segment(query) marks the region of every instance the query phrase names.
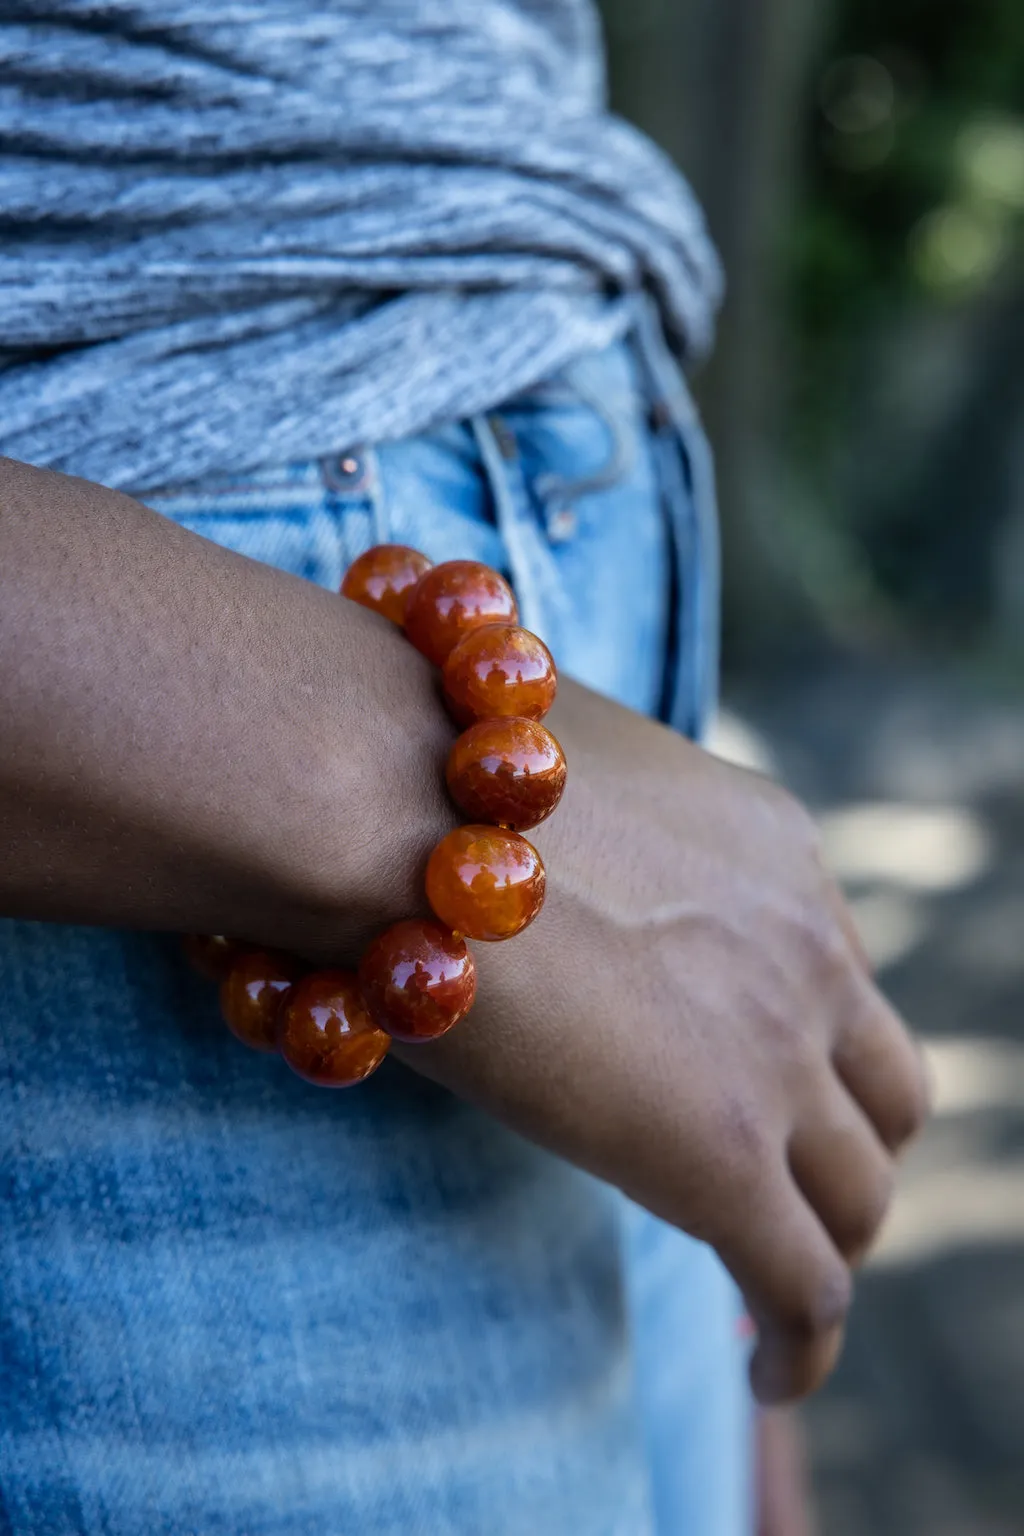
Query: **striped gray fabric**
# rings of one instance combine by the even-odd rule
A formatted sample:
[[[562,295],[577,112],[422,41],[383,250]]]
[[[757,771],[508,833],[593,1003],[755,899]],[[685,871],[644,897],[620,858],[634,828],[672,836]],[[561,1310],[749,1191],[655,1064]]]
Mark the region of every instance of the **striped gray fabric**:
[[[588,0],[181,0],[15,0],[0,7],[0,452],[134,490],[416,433],[434,422],[484,410],[586,352],[604,346],[628,324],[628,294],[642,287],[655,293],[672,343],[689,355],[707,347],[720,284],[717,262],[690,191],[665,158],[642,136],[606,111],[598,29]]]

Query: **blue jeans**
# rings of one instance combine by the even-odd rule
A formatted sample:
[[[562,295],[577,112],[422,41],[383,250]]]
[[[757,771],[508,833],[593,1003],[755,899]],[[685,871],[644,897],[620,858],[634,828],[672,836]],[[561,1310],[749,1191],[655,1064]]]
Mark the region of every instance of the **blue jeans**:
[[[187,970],[172,937],[6,922],[0,925],[0,1128],[6,1205],[0,1241],[0,1532],[129,1536],[417,1536],[739,1536],[749,1529],[746,1401],[735,1297],[713,1253],[628,1205],[618,1194],[523,1141],[396,1063],[343,1097],[311,1090],[272,1060],[243,1051],[218,1022],[214,992]],[[146,498],[164,514],[218,542],[336,589],[348,561],[374,541],[407,541],[436,559],[473,556],[511,572],[527,624],[545,634],[567,672],[639,709],[699,717],[710,691],[711,646],[693,638],[702,549],[677,435],[648,413],[653,391],[632,348],[622,343],[487,418],[443,427],[427,436]]]

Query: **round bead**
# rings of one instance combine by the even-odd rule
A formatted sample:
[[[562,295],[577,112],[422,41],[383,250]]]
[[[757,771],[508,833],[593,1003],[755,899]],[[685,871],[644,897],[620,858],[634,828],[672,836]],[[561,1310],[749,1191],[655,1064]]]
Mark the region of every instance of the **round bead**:
[[[368,1077],[380,1065],[390,1046],[390,1038],[373,1023],[363,1001],[355,972],[344,970],[328,970],[309,974],[297,983],[281,1007],[278,1019],[277,1044],[286,1063],[298,1076],[313,1084],[335,1088],[351,1086]]]
[[[544,902],[546,872],[537,850],[519,834],[491,826],[471,825],[455,829],[438,844],[429,858],[426,873],[426,896],[438,918],[452,929],[477,940],[498,941],[515,936],[533,920]]]
[[[501,717],[520,717],[539,720],[550,710],[557,690],[557,673],[550,653],[542,641],[529,631],[510,624],[493,624],[478,629],[467,635],[450,654],[443,670],[444,692],[450,711],[457,722],[465,726],[473,721]]]
[[[344,576],[340,590],[342,595],[380,614],[400,626],[404,623],[406,607],[413,588],[432,563],[425,555],[409,547],[401,545],[377,545],[366,551],[353,562]]]
[[[480,626],[500,621],[516,622],[518,610],[512,589],[500,574],[480,562],[457,560],[440,563],[420,578],[408,601],[405,617],[405,633],[413,645],[437,665],[442,665],[454,647],[465,634]]]
[[[413,1043],[431,1040],[445,1033],[469,1011],[476,992],[476,968],[464,940],[432,920],[410,919],[394,925],[371,942],[360,963],[358,977],[364,999],[373,1021],[397,1039]]]
[[[557,806],[566,782],[566,761],[557,739],[540,722],[522,718],[498,718],[479,721],[463,733],[452,747],[447,763],[446,776],[450,793],[458,806],[476,821],[493,822],[522,832],[544,821]]]
[[[191,934],[183,937],[182,946],[186,958],[193,968],[207,980],[217,982],[222,981],[234,960],[243,952],[245,946],[235,940],[223,935],[211,935]]]
[[[235,958],[221,983],[220,1000],[222,1014],[229,1028],[242,1043],[257,1051],[272,1052],[277,1050],[276,1033],[279,1012],[286,995],[304,971],[301,963],[288,956],[265,950],[245,950]]]

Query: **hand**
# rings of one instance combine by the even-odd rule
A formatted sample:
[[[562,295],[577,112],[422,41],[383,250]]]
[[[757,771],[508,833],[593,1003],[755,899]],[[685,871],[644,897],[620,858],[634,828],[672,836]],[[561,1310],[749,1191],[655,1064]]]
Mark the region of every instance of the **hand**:
[[[510,944],[475,946],[480,972],[478,1001],[470,1018],[435,1045],[399,1049],[405,1062],[481,1105],[524,1135],[615,1184],[651,1211],[715,1246],[742,1288],[760,1332],[751,1374],[763,1402],[794,1398],[820,1385],[837,1356],[851,1293],[851,1269],[872,1241],[890,1198],[895,1153],[923,1122],[927,1097],[917,1050],[873,984],[841,897],[819,862],[816,831],[806,811],[774,784],[719,762],[668,731],[568,683],[549,722],[565,746],[571,775],[561,809],[533,835],[548,864],[548,900],[535,924]]]

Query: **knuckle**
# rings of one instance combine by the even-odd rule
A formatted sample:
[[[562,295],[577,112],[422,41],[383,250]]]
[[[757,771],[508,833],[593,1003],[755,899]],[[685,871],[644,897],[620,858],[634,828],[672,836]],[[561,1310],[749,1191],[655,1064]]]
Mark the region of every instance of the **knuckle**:
[[[784,1307],[781,1323],[792,1340],[801,1344],[810,1344],[831,1333],[842,1325],[849,1310],[852,1298],[852,1277],[846,1265],[837,1260],[834,1264],[820,1267],[808,1275],[799,1289]]]
[[[898,1148],[903,1146],[921,1132],[929,1116],[929,1104],[926,1086],[923,1081],[918,1083],[908,1082],[903,1093],[897,1096],[890,1114],[888,1130],[891,1145]]]
[[[717,1106],[716,1117],[716,1138],[718,1146],[729,1147],[731,1155],[739,1166],[759,1176],[768,1149],[769,1139],[764,1113],[752,1097],[734,1091],[722,1096]]]
[[[881,1226],[891,1203],[893,1188],[893,1176],[891,1168],[877,1176],[874,1188],[865,1194],[846,1218],[842,1235],[842,1246],[845,1253],[860,1255],[871,1246]]]

